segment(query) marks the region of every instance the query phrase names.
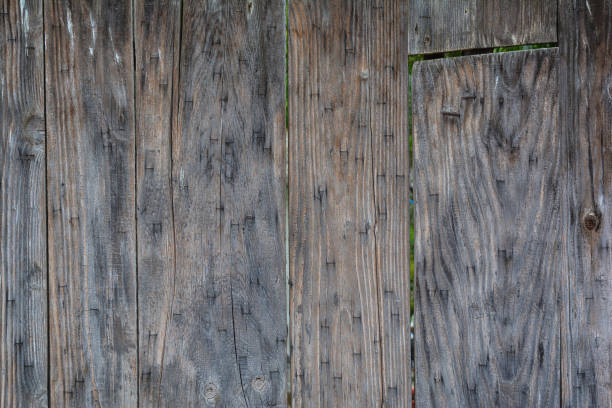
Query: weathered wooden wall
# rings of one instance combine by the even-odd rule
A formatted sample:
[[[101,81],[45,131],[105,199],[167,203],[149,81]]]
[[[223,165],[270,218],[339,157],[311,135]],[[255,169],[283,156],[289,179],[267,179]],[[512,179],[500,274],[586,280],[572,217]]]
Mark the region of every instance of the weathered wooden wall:
[[[291,365],[293,407],[372,407],[377,406],[410,407],[411,396],[409,323],[410,319],[408,178],[409,169],[407,116],[408,74],[405,34],[406,4],[400,1],[373,2],[351,1],[342,2],[305,0],[289,2],[289,125],[290,297],[292,350]]]
[[[612,273],[610,204],[612,181],[612,0],[513,1],[327,0],[104,0],[0,0],[0,407],[145,407],[178,406],[409,407],[411,403],[409,200],[412,179],[416,190],[416,406],[518,406],[609,407],[612,402]],[[558,41],[560,48],[423,62],[413,76],[416,167],[410,176],[409,54],[436,53]]]

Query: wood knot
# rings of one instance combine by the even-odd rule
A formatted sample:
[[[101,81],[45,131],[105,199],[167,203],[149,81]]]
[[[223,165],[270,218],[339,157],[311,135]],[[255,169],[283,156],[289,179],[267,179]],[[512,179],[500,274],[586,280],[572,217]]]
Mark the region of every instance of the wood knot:
[[[363,80],[367,80],[369,77],[369,71],[367,69],[363,69],[360,74],[360,78]]]
[[[215,402],[218,392],[218,388],[215,383],[210,382],[206,384],[204,391],[204,396],[208,403],[209,402]]]
[[[260,393],[264,391],[266,387],[266,381],[264,377],[262,376],[258,376],[254,378],[252,385],[254,390]]]
[[[586,230],[591,231],[595,230],[598,228],[600,220],[598,215],[595,211],[591,210],[586,213],[583,218],[583,225]]]

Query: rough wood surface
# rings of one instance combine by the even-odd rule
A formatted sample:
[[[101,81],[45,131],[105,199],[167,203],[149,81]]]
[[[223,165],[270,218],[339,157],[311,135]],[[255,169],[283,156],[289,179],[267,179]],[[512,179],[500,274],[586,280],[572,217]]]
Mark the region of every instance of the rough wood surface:
[[[171,184],[171,163],[172,121],[175,116],[175,101],[178,96],[176,85],[178,70],[180,31],[180,0],[136,0],[134,6],[135,83],[136,145],[138,273],[139,378],[139,396],[140,406],[158,406],[164,338],[164,330],[170,317],[170,306],[173,280],[175,275],[174,240],[174,227]]]
[[[285,184],[284,137],[284,5],[282,1],[183,1],[182,31],[180,57],[177,119],[172,133],[172,201],[174,224],[176,270],[167,289],[171,294],[169,317],[157,337],[162,343],[159,379],[159,406],[286,406],[286,300],[284,254],[284,188]]]
[[[340,2],[302,0],[289,2],[289,123],[290,293],[292,356],[291,361],[292,407],[334,407],[410,406],[409,276],[407,99],[408,93],[406,41],[403,29],[406,22],[406,3],[399,1],[370,2],[354,1]]]
[[[47,149],[48,153],[49,280],[50,322],[50,405],[68,407],[137,406],[137,346],[135,226],[135,166],[132,27],[131,3],[121,1],[101,2],[58,0],[45,0]]]
[[[568,242],[569,274],[564,276],[562,304],[564,308],[563,318],[562,407],[612,407],[612,215],[610,205],[612,198],[612,0],[563,0],[559,3],[560,17],[560,73],[559,84],[562,134],[568,144],[569,174],[569,190],[567,194],[569,213],[565,218],[569,221]]]
[[[545,0],[475,0],[459,1],[437,0],[410,0],[409,21],[407,28],[410,34],[409,47],[409,54],[434,53],[465,49],[473,49],[536,43],[555,42],[557,37],[557,3]]]
[[[558,49],[548,49],[429,61],[415,65],[413,76],[415,184],[416,342],[416,406],[483,407],[558,407],[560,392],[560,315],[559,311],[560,277],[567,273],[566,251],[567,223],[565,218],[567,173],[565,146],[558,130]]]
[[[47,283],[45,169],[44,67],[42,1],[34,0],[20,2],[4,0],[0,2],[0,407],[47,407]]]

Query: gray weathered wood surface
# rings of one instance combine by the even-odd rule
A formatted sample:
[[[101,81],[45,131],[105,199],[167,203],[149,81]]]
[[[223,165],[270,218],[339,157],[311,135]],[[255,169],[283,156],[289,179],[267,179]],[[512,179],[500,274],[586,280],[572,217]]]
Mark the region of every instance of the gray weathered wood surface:
[[[407,3],[399,1],[372,2],[352,1],[342,2],[301,0],[289,2],[289,124],[290,296],[292,355],[291,359],[292,407],[339,407],[410,406],[409,273],[408,155],[407,116],[408,81],[405,25]]]
[[[163,351],[166,329],[171,313],[170,305],[175,271],[174,225],[171,188],[172,122],[176,108],[180,33],[180,1],[148,0],[137,0],[134,4],[135,97],[136,131],[137,232],[139,357],[139,400],[141,407],[159,406]]]
[[[410,7],[408,15],[409,54],[434,53],[465,49],[474,49],[537,43],[555,42],[557,35],[557,3],[546,0],[475,0],[459,1],[437,0],[409,0]]]
[[[132,25],[131,3],[118,1],[110,3],[60,0],[45,0],[47,154],[49,266],[50,405],[68,407],[137,406],[137,342],[135,192],[135,166]]]
[[[567,197],[566,149],[558,127],[558,49],[549,49],[428,61],[417,64],[413,72],[413,97],[416,212],[415,216],[416,406],[484,407],[511,406],[515,407],[558,406],[560,392],[560,318],[559,313],[560,279],[566,272],[567,221],[564,217]]]
[[[157,340],[160,344],[159,374],[151,377],[158,385],[159,405],[240,407],[253,406],[282,406],[286,404],[286,298],[284,256],[284,237],[285,139],[284,118],[285,94],[282,85],[285,72],[284,49],[284,5],[282,1],[253,2],[232,1],[220,2],[185,1],[182,6],[182,24],[178,78],[178,105],[172,133],[172,214],[176,266],[166,289],[170,302],[162,308],[168,315],[158,329]]]
[[[612,0],[563,0],[559,2],[560,20],[560,76],[559,80],[561,131],[568,145],[569,188],[566,199],[569,203],[569,227],[567,233],[568,245],[569,273],[564,276],[562,296],[563,314],[562,407],[612,407],[612,216],[610,209],[612,198]]]
[[[19,2],[0,0],[0,407],[47,407],[47,280],[45,180],[44,64],[42,2],[37,0]]]

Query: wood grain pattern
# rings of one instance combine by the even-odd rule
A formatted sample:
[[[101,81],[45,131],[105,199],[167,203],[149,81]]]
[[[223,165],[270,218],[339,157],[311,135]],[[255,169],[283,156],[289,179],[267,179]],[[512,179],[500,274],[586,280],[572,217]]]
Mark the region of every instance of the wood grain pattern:
[[[566,148],[558,128],[558,49],[547,49],[429,61],[415,65],[413,75],[415,181],[416,345],[416,403],[421,407],[440,406],[449,407],[558,406],[560,392],[560,279],[567,271],[567,221],[565,217],[567,183]]]
[[[171,314],[172,283],[175,276],[174,237],[174,225],[171,188],[172,126],[178,94],[177,90],[180,31],[180,0],[137,0],[134,4],[135,87],[137,208],[138,274],[139,379],[139,406],[158,406],[164,338],[164,331]]]
[[[159,405],[238,407],[257,406],[284,406],[286,402],[286,298],[284,262],[284,133],[284,90],[282,86],[285,71],[284,50],[284,5],[282,1],[183,1],[182,31],[177,118],[172,136],[172,200],[174,212],[176,272],[168,289],[171,293],[170,316],[159,336],[163,344],[159,378]]]
[[[0,4],[0,407],[47,407],[47,270],[46,237],[44,80],[44,64],[42,2],[38,0],[17,2],[2,0]]]
[[[406,21],[406,3],[399,1],[368,2],[356,1],[341,2],[300,0],[289,3],[289,138],[290,278],[292,407],[375,406],[410,406],[410,379],[408,225],[407,197],[408,191],[407,97],[408,92],[406,42],[404,28]]]
[[[557,3],[544,0],[478,0],[458,1],[436,0],[410,0],[409,21],[407,28],[410,33],[409,54],[434,53],[465,49],[472,49],[551,42],[555,42],[557,37]]]
[[[568,239],[569,273],[564,276],[562,304],[564,308],[562,334],[563,343],[562,378],[562,407],[612,407],[612,250],[612,215],[610,207],[612,193],[612,0],[563,0],[559,2],[560,18],[560,73],[559,84],[562,134],[568,144],[569,174],[569,190],[567,194],[569,213],[566,218],[569,222]]]
[[[132,27],[131,3],[121,1],[91,1],[45,0],[46,77],[46,105],[48,140],[48,175],[50,342],[50,405],[68,407],[137,406],[137,346],[135,226],[135,166]]]

